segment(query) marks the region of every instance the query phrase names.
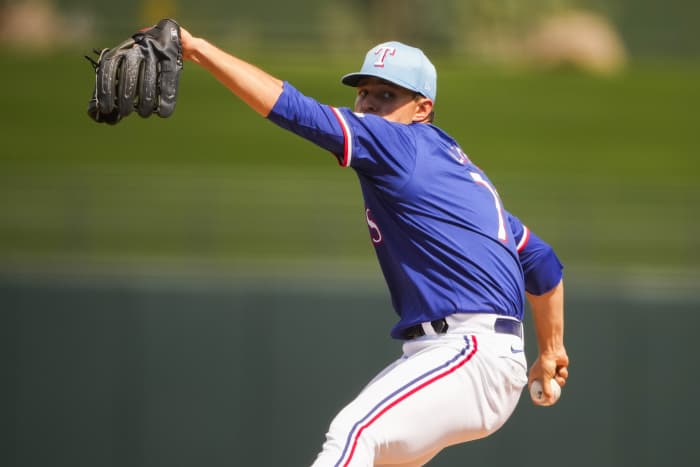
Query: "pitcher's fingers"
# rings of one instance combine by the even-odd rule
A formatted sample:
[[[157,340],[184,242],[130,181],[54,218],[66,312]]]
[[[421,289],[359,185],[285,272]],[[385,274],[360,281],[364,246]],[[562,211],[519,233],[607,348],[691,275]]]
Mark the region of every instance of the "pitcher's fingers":
[[[563,387],[565,385],[567,380],[569,376],[568,367],[559,367],[556,372],[555,378],[558,384]]]

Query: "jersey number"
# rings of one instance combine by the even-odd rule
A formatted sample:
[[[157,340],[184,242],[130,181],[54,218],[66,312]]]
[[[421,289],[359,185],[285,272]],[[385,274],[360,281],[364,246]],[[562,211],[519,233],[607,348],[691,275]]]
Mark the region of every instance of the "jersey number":
[[[505,243],[507,240],[507,233],[505,227],[505,223],[502,205],[497,192],[493,186],[478,173],[474,172],[470,172],[471,177],[477,184],[486,188],[492,195],[497,213],[498,219],[498,228],[497,237],[500,241]]]
[[[371,210],[368,208],[366,208],[366,221],[368,225],[370,231],[370,235],[372,242],[376,245],[382,244],[383,239],[382,234],[378,226],[372,217]]]

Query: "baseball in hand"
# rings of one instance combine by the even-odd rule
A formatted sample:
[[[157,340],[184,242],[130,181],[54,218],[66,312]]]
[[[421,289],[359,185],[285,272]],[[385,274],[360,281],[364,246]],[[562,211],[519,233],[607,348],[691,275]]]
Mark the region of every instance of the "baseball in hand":
[[[535,403],[541,403],[544,397],[544,394],[541,382],[538,380],[534,380],[530,387],[530,395],[532,399]],[[551,379],[550,382],[552,391],[554,395],[554,401],[558,400],[561,394],[561,388],[555,379]]]

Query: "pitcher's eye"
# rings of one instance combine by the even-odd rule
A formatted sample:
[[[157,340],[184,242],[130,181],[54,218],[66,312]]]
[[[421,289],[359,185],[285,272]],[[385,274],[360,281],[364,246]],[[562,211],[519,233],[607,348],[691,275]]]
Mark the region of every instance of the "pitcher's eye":
[[[388,91],[384,91],[382,94],[382,98],[386,100],[389,100],[393,98],[394,96],[392,92]]]
[[[364,89],[360,89],[362,90],[358,90],[358,96],[361,97],[366,97],[368,95],[368,91]]]

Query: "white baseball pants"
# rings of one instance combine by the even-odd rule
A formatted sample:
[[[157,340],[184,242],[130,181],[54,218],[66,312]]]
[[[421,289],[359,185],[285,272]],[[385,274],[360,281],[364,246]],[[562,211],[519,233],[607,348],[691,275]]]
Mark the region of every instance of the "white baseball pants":
[[[494,323],[497,316],[489,314],[457,314],[446,318],[449,325],[448,333],[438,335],[428,326],[422,326],[427,335],[403,342],[403,356],[387,367],[371,381],[355,399],[342,409],[330,425],[323,448],[312,467],[361,467],[384,466],[405,467],[422,466],[447,446],[485,437],[499,429],[511,415],[527,382],[527,368],[522,339],[516,335],[494,332]]]

